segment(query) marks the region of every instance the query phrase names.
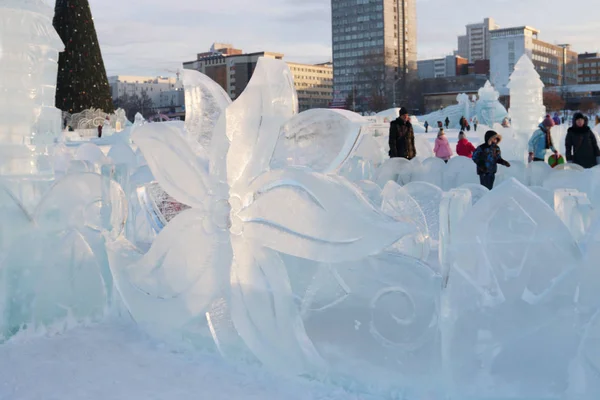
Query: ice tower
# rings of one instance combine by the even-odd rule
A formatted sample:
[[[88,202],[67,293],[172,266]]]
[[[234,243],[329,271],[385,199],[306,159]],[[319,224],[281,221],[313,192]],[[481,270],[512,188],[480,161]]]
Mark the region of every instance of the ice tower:
[[[536,129],[538,125],[542,120],[546,112],[545,106],[543,104],[543,90],[544,86],[530,58],[525,54],[518,61],[510,78],[507,86],[510,90],[510,100],[511,106],[509,110],[512,120],[512,126],[517,135],[529,137]]]
[[[59,53],[65,48],[52,23],[53,9],[42,0],[0,0],[0,91],[0,175],[9,176],[46,174],[53,172],[48,163],[42,162],[47,151],[47,144],[52,143],[60,132],[62,115],[61,111],[54,107]]]

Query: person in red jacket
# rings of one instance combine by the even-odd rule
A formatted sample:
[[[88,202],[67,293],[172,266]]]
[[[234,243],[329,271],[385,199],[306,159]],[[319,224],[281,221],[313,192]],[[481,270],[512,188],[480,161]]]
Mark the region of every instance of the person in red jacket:
[[[459,140],[456,147],[456,151],[459,156],[463,156],[465,157],[472,158],[473,153],[476,149],[472,143],[468,140],[464,132],[461,131],[459,134]]]

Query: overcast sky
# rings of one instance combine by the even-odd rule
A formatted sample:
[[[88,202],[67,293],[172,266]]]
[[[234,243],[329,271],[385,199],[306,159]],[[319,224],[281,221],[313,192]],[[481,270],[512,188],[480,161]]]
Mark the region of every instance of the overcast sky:
[[[231,43],[247,52],[267,50],[284,53],[286,60],[300,62],[323,62],[331,59],[331,37],[330,0],[89,0],[92,11],[108,74],[155,75],[172,75],[167,70],[177,69],[183,61],[194,60],[196,53],[207,51],[213,42]],[[442,56],[457,48],[456,36],[464,32],[466,24],[479,22],[489,15],[502,27],[529,25],[541,30],[540,39],[553,43],[571,43],[578,52],[600,50],[599,4],[595,0],[482,0],[418,0],[418,47],[419,59]]]

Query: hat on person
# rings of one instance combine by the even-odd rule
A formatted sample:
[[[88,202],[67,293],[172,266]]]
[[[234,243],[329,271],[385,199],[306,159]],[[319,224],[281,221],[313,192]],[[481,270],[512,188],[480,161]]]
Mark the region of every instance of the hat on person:
[[[400,116],[407,115],[409,114],[407,110],[405,109],[407,108],[401,107],[399,113]]]
[[[460,131],[458,138],[459,140],[466,139],[466,134],[462,131]]]
[[[547,115],[542,122],[542,125],[547,128],[551,128],[551,127],[555,126],[555,124],[553,120],[550,116],[551,115]]]
[[[502,139],[502,136],[496,132],[492,130],[490,130],[486,132],[485,137],[485,142],[489,145],[491,144],[491,140],[492,140],[495,138],[497,138],[499,143]]]

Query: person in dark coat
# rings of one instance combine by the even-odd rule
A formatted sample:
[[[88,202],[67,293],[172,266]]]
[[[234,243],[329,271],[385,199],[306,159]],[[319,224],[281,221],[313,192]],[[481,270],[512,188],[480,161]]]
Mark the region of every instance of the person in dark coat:
[[[573,126],[569,128],[565,140],[566,154],[567,162],[571,162],[579,165],[585,168],[591,168],[597,165],[597,157],[600,157],[600,151],[595,134],[588,125],[588,120],[583,114],[578,112],[573,116]]]
[[[98,138],[101,138],[102,134],[103,125],[102,127],[102,125],[98,125],[97,129],[98,133]]]
[[[501,151],[499,145],[502,138],[497,132],[491,130],[486,132],[485,137],[485,142],[477,147],[472,157],[477,166],[477,174],[479,175],[481,184],[490,190],[492,190],[494,183],[497,170],[497,164],[500,164],[510,168],[510,163],[504,160],[501,156]]]
[[[450,122],[449,118],[447,116],[445,119],[445,125],[446,129],[448,129]]]
[[[405,158],[410,160],[416,156],[416,152],[414,136],[414,132],[408,112],[403,106],[400,110],[399,117],[390,123],[389,140],[389,148],[390,146],[389,154],[390,158],[394,158],[398,157]]]
[[[424,127],[426,131],[427,134],[428,132],[429,125],[427,121],[426,122],[425,120]]]

